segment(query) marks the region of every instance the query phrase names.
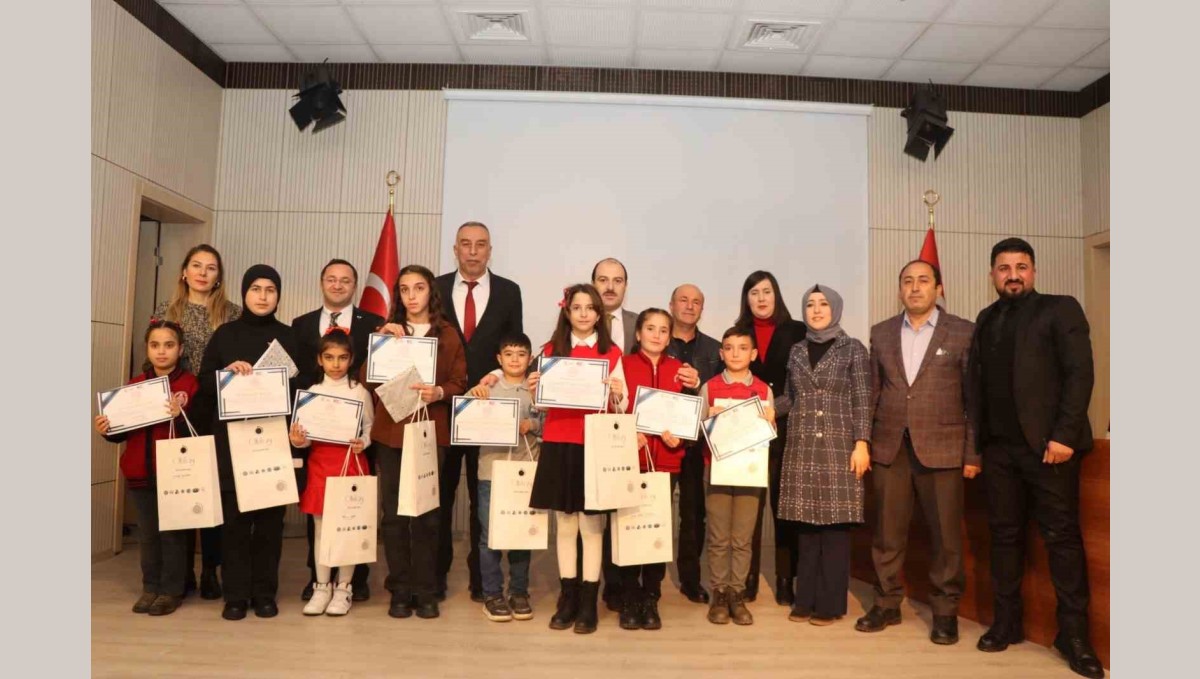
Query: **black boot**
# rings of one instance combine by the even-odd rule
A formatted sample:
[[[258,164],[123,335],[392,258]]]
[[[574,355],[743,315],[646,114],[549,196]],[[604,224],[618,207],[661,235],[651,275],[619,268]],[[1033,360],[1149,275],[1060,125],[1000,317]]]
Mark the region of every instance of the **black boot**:
[[[791,606],[794,602],[794,582],[792,578],[780,578],[776,577],[776,584],[775,600],[778,605],[785,606]]]
[[[577,617],[579,608],[579,594],[580,584],[579,577],[560,579],[561,591],[557,604],[557,609],[550,622],[550,629],[563,630],[570,628],[574,623]]]
[[[581,581],[579,593],[579,608],[574,629],[575,633],[587,634],[596,631],[598,621],[597,602],[599,591],[599,582]]]
[[[643,620],[642,617],[642,603],[641,592],[637,589],[628,587],[623,591],[622,602],[619,619],[619,625],[621,629],[630,630],[636,630],[641,629]]]
[[[200,589],[202,599],[209,600],[221,599],[223,592],[215,568],[209,569],[203,569],[200,580]]]

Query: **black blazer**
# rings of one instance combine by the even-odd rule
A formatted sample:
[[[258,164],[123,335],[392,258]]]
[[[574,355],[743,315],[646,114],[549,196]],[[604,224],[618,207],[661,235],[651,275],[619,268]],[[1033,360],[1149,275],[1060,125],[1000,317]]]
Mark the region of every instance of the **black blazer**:
[[[1087,319],[1077,300],[1070,296],[1040,294],[1033,290],[1018,313],[1013,368],[1013,396],[1023,436],[1031,448],[1041,454],[1050,439],[1080,452],[1093,448],[1093,437],[1088,416],[1088,409],[1094,382],[1092,350]],[[979,312],[970,359],[971,401],[978,433],[978,450],[982,452],[986,427],[981,342],[988,331],[984,324],[999,305],[999,300]]]
[[[793,346],[806,338],[807,328],[802,321],[794,320],[777,325],[765,356],[760,349],[758,358],[749,365],[752,374],[766,382],[770,387],[774,396],[778,397],[785,392],[788,378],[787,364]],[[786,420],[787,412],[779,412],[776,420]],[[751,324],[749,332],[754,332],[754,328]]]
[[[452,298],[452,292],[456,271],[435,278],[441,296],[444,315],[457,331],[466,351],[468,389],[474,386],[489,372],[500,367],[495,357],[499,352],[499,343],[502,337],[509,334],[523,332],[523,314],[520,287],[514,282],[490,272],[490,288],[488,302],[482,316],[478,319],[476,329],[470,342],[466,341]]]
[[[701,386],[724,370],[724,365],[720,356],[721,344],[718,340],[697,330],[696,333],[691,366],[696,368],[699,376]],[[673,337],[671,343],[667,346],[666,354],[679,360],[683,360],[676,348],[676,341]],[[697,394],[700,388],[695,389],[683,388],[684,393]]]
[[[299,370],[296,388],[307,389],[317,382],[320,372],[316,364],[320,334],[320,317],[323,309],[319,308],[292,319],[292,326],[298,348],[298,355],[293,358]],[[352,312],[350,327],[354,358],[349,375],[356,375],[366,358],[369,335],[385,323],[383,318],[354,306]]]

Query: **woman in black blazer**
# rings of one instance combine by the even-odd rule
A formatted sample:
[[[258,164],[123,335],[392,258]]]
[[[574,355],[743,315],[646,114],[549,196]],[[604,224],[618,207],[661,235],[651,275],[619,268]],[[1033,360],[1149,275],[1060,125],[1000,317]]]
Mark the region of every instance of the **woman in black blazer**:
[[[784,301],[776,278],[769,272],[760,270],[750,274],[743,284],[737,325],[752,329],[759,356],[750,365],[751,373],[766,382],[775,394],[784,393],[787,379],[787,362],[793,346],[805,338],[807,328],[802,322],[793,320]],[[778,413],[776,421],[778,435],[769,446],[769,487],[770,503],[774,513],[776,584],[775,600],[778,605],[791,606],[794,600],[794,580],[797,564],[795,523],[777,518],[783,450],[787,435],[787,413]],[[760,510],[753,537],[751,566],[746,587],[746,599],[753,602],[757,594],[760,569],[763,516]]]

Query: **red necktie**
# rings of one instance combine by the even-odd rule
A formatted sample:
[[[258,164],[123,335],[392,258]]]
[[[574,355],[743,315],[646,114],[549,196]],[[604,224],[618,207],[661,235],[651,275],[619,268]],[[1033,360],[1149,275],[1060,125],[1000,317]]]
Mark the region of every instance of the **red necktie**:
[[[474,288],[478,285],[478,281],[467,281],[466,284],[468,288],[465,303],[463,325],[464,331],[463,333],[466,340],[469,343],[476,328],[476,312],[475,301],[473,295]]]

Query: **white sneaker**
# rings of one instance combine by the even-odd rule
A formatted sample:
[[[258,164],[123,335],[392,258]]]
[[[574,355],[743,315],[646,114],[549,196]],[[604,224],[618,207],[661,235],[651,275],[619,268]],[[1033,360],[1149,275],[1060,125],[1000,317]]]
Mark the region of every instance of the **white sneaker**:
[[[332,585],[329,583],[317,583],[313,589],[313,594],[311,598],[303,608],[303,615],[313,616],[322,615],[326,610],[332,598]]]
[[[338,584],[332,595],[332,600],[325,610],[325,615],[338,616],[346,615],[350,611],[352,604],[352,586],[349,584]]]

